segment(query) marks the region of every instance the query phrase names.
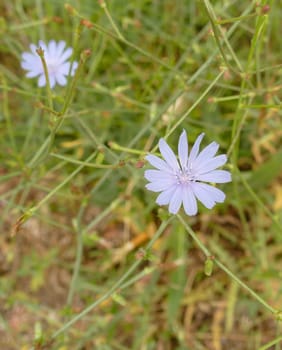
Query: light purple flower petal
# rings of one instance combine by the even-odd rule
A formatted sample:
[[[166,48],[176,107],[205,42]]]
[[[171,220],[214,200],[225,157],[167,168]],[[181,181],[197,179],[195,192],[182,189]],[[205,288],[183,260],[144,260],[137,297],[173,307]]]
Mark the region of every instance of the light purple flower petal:
[[[37,71],[33,70],[35,71],[31,71],[26,74],[26,77],[31,78],[33,78],[43,73],[42,71]]]
[[[38,81],[38,86],[41,87],[46,85],[46,79],[43,73],[39,78]]]
[[[72,77],[74,75],[76,70],[78,66],[78,62],[74,61],[72,65],[71,74]]]
[[[206,173],[211,171],[223,165],[227,162],[227,158],[226,155],[220,155],[210,159],[205,163],[203,162],[198,165],[195,165],[194,169],[195,173],[200,174]]]
[[[28,52],[23,52],[21,56],[23,61],[21,61],[27,63],[31,62],[38,61],[39,57],[37,58],[35,55]]]
[[[188,161],[188,167],[190,170],[193,169],[194,162],[196,159],[198,155],[199,151],[200,144],[204,136],[204,133],[201,133],[197,138],[191,150]]]
[[[213,170],[213,171],[203,174],[198,175],[197,178],[200,181],[210,182],[217,183],[226,183],[231,181],[232,180],[230,172],[223,170]]]
[[[178,153],[179,159],[182,169],[186,168],[187,167],[188,157],[188,145],[186,132],[184,129],[179,139],[178,148]]]
[[[67,84],[67,81],[66,77],[62,74],[57,73],[56,76],[56,81],[57,81],[59,85],[64,86]]]
[[[64,50],[66,46],[66,42],[61,40],[61,41],[58,42],[57,47],[56,53],[56,57],[60,57]]]
[[[34,44],[30,44],[30,50],[32,51],[34,55],[38,55],[36,52],[36,51],[38,48],[39,47]]]
[[[173,170],[177,170],[179,169],[179,165],[176,157],[172,150],[164,139],[160,139],[159,144],[159,148],[162,155],[165,160],[170,166]]]
[[[38,66],[37,67],[35,62],[33,62],[33,66],[30,62],[22,61],[21,66],[24,69],[28,71],[36,71],[36,76],[38,73],[39,72],[43,72],[43,67]]]
[[[169,188],[165,190],[159,194],[156,200],[156,203],[160,205],[165,205],[169,204],[174,193],[176,191],[177,185],[174,185]]]
[[[219,146],[220,145],[215,142],[213,142],[211,143],[201,151],[197,157],[194,162],[194,166],[197,168],[201,166],[201,164],[206,162],[210,159],[214,157],[214,156],[218,150]]]
[[[163,160],[160,158],[154,155],[147,155],[145,158],[151,165],[160,170],[170,172],[171,174],[172,170],[171,167]]]
[[[171,174],[167,172],[165,172],[158,170],[151,170],[151,169],[145,171],[144,176],[148,181],[152,182],[161,180],[174,181],[175,179],[175,177]]]
[[[51,90],[55,85],[56,84],[56,80],[54,75],[49,75],[49,81]]]
[[[64,63],[72,54],[73,51],[72,48],[67,48],[64,52],[59,58],[60,63]]]
[[[67,62],[60,65],[60,73],[66,75],[68,75],[70,70],[70,62]]]
[[[183,189],[183,204],[185,212],[187,215],[192,216],[196,215],[198,210],[196,199],[193,192],[191,187],[189,185],[185,185]]]
[[[191,185],[193,192],[197,198],[205,207],[209,209],[213,208],[216,203],[214,200],[212,195],[200,185],[203,185],[200,183],[193,183]]]
[[[151,182],[146,185],[146,188],[154,192],[158,192],[163,191],[167,189],[173,185],[174,183],[173,181],[169,180],[162,180],[162,179],[160,180],[155,182]]]
[[[224,202],[225,198],[225,194],[220,190],[212,186],[206,184],[200,183],[193,183],[192,185],[192,189],[195,195],[198,199],[206,208],[211,209],[216,203],[220,203]]]
[[[183,191],[181,187],[182,186],[176,186],[175,190],[172,196],[171,197],[169,204],[169,208],[168,208],[170,213],[175,214],[178,212],[181,206],[182,202],[182,197]]]
[[[48,45],[48,50],[49,54],[51,57],[55,57],[56,55],[57,49],[57,45],[55,41],[53,40],[51,40]]]
[[[26,70],[30,70],[32,68],[32,64],[31,63],[26,61],[22,61],[21,63],[21,67]]]
[[[26,70],[29,71],[27,76],[30,77],[34,77],[38,75],[43,73],[43,66],[39,58],[40,57],[34,57],[27,61],[22,61],[21,63],[21,67]]]

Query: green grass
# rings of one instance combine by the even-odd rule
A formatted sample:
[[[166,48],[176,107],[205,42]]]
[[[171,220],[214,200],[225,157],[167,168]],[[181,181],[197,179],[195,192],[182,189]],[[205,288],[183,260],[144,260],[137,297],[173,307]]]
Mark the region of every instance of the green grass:
[[[281,322],[282,298],[281,270],[282,256],[281,117],[281,1],[146,1],[69,1],[67,6],[61,1],[13,0],[0,4],[0,161],[0,233],[0,348],[7,350],[46,349],[63,350],[94,349],[237,350],[281,350],[282,338]],[[205,144],[216,140],[221,146],[220,151],[229,155],[228,168],[233,172],[233,182],[220,187],[226,192],[226,201],[211,210],[200,207],[199,216],[169,216],[166,208],[157,208],[154,193],[145,190],[142,163],[147,152],[156,152],[159,138],[165,137],[174,150],[183,127],[187,130],[191,144],[200,132],[206,132]],[[74,48],[74,60],[80,61],[80,69],[67,87],[57,87],[51,91],[37,87],[37,79],[27,79],[20,66],[21,53],[40,40],[64,40]]]

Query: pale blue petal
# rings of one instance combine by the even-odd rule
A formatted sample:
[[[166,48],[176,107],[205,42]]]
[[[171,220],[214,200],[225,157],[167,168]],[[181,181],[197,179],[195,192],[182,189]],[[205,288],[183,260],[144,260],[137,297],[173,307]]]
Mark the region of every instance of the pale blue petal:
[[[54,57],[52,58],[56,57],[57,49],[57,45],[55,41],[53,40],[51,40],[48,45],[48,50],[50,57]]]
[[[49,78],[50,87],[51,89],[55,86],[56,82],[55,76],[54,75],[50,75]]]
[[[41,64],[36,64],[39,63],[35,61],[31,62],[28,62],[24,61],[21,63],[21,67],[25,70],[35,71],[39,72],[43,72],[43,68]]]
[[[71,73],[70,70],[70,62],[67,62],[60,64],[60,73],[66,75],[68,75],[70,71],[70,75],[73,76],[78,66],[78,63],[77,62],[73,62],[72,68],[71,69]]]
[[[218,183],[226,183],[231,181],[232,180],[230,172],[223,170],[213,170],[213,171],[203,174],[197,175],[197,180],[202,181]]]
[[[68,75],[70,70],[70,64],[69,62],[65,62],[67,63],[60,64],[60,73],[64,75]]]
[[[197,198],[205,207],[209,209],[213,208],[216,203],[214,199],[213,198],[212,193],[211,193],[205,189],[205,187],[201,186],[204,184],[198,183],[192,183],[191,186],[194,193]]]
[[[60,72],[61,73],[57,73],[56,76],[56,81],[57,81],[59,85],[64,86],[67,84],[67,80],[65,76]]]
[[[195,167],[197,167],[202,163],[209,161],[209,159],[213,158],[217,151],[220,145],[215,142],[213,142],[211,143],[201,151],[194,162]]]
[[[21,61],[21,67],[26,70],[34,71],[41,72],[39,71],[43,72],[43,66],[41,61],[39,57],[35,57],[34,55],[31,55],[27,58],[25,55],[26,60]]]
[[[64,54],[63,52],[59,58],[58,56],[58,63],[64,63],[72,54],[73,50],[72,48],[67,48],[64,52]]]
[[[193,170],[196,174],[197,173],[203,174],[211,171],[223,165],[227,162],[227,156],[225,155],[219,155],[205,162],[204,161],[201,163],[196,165]]]
[[[150,169],[151,170],[147,170],[144,172],[144,176],[148,181],[155,182],[156,182],[160,180],[165,180],[172,181],[176,182],[176,181],[175,177],[171,174],[170,173],[158,170],[154,170]]]
[[[199,151],[200,144],[205,134],[203,133],[201,133],[197,138],[191,150],[188,161],[188,167],[191,171],[192,170],[194,165],[194,161],[195,161],[198,155]]]
[[[175,185],[174,185],[160,193],[156,200],[156,203],[160,205],[166,205],[170,202],[173,195],[175,191],[177,186]]]
[[[181,206],[182,202],[182,196],[183,192],[182,190],[182,186],[176,186],[175,190],[171,197],[169,204],[169,208],[168,209],[170,213],[175,214],[178,212]]]
[[[191,187],[192,186],[184,186],[183,189],[183,204],[185,212],[187,215],[192,216],[196,215],[198,210],[196,199]]]
[[[71,74],[71,76],[73,76],[78,66],[78,62],[74,61],[72,65]]]
[[[24,63],[34,64],[34,62],[39,61],[39,56],[34,56],[36,55],[27,52],[23,52],[21,56],[23,61],[27,61]]]
[[[39,56],[36,56],[30,53],[25,52],[22,55],[21,67],[25,70],[29,71],[26,75],[28,78],[32,78],[37,76],[43,73],[43,67],[40,59]]]
[[[38,82],[38,86],[41,87],[45,86],[46,84],[46,79],[44,74],[43,74],[39,77]]]
[[[172,170],[166,162],[160,158],[154,155],[147,155],[145,158],[151,165],[160,170],[170,172],[171,174]]]
[[[159,144],[159,148],[162,155],[165,160],[172,168],[172,169],[177,170],[179,169],[179,165],[176,157],[172,150],[164,139],[160,139]]]
[[[179,139],[178,148],[178,154],[181,166],[183,169],[187,167],[188,155],[188,145],[186,132],[184,129]]]
[[[30,48],[34,55],[37,55],[36,50],[39,48],[34,44],[30,44]]]
[[[193,183],[192,186],[193,191],[195,195],[202,204],[209,209],[210,209],[217,203],[223,203],[225,199],[225,194],[220,190],[212,186],[206,184],[200,183]]]
[[[64,41],[59,41],[57,45],[56,53],[56,57],[59,58],[63,52],[66,45],[66,42]]]
[[[42,71],[29,71],[26,75],[26,77],[31,78],[33,78],[43,73]]]
[[[154,192],[158,192],[163,191],[171,187],[171,186],[175,183],[169,180],[160,180],[158,181],[152,182],[147,184],[145,187],[149,190]]]

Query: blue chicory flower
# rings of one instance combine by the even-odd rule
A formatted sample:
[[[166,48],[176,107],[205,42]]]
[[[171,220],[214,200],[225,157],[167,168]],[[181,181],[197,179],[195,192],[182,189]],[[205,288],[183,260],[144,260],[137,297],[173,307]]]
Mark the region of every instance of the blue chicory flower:
[[[161,192],[157,198],[156,202],[160,205],[168,205],[168,209],[170,213],[175,214],[178,212],[182,204],[187,215],[192,216],[197,214],[198,210],[196,198],[207,208],[212,209],[215,204],[224,202],[225,198],[225,194],[220,190],[203,182],[220,183],[226,183],[231,181],[231,175],[229,171],[216,169],[226,163],[227,159],[226,155],[215,155],[219,147],[217,143],[213,142],[206,147],[199,153],[200,144],[204,136],[204,133],[200,134],[196,140],[189,154],[188,153],[188,142],[186,132],[184,129],[178,141],[178,160],[174,153],[165,140],[162,137],[159,142],[159,147],[161,154],[164,159],[151,154],[147,155],[145,158],[155,169],[146,170],[144,176],[149,182],[146,186],[147,189],[154,192]]]
[[[22,53],[22,57],[21,66],[23,69],[28,71],[26,75],[29,78],[33,78],[39,76],[38,82],[38,86],[42,87],[46,85],[46,80],[42,63],[40,58],[36,51],[40,47],[44,52],[44,57],[46,62],[49,78],[50,83],[50,87],[53,88],[57,83],[62,86],[66,86],[67,82],[66,76],[70,73],[70,75],[74,75],[76,69],[78,65],[78,62],[73,62],[71,72],[70,72],[70,62],[67,61],[72,54],[73,50],[72,48],[66,48],[66,41],[59,41],[58,43],[52,40],[47,45],[42,41],[40,39],[38,46],[31,44],[30,46],[31,52],[26,52]]]

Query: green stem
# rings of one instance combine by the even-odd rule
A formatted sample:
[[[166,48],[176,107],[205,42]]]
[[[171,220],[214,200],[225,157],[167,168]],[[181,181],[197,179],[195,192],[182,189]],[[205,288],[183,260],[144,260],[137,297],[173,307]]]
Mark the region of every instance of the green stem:
[[[236,276],[224,265],[216,258],[213,258],[214,263],[221,269],[230,277],[234,280],[244,289],[250,294],[260,303],[265,306],[265,308],[269,310],[271,313],[276,314],[277,310],[272,307],[255,292]],[[189,234],[203,252],[207,258],[209,258],[214,255],[211,254],[211,253],[200,240],[194,232],[181,216],[178,214],[177,216]]]
[[[272,346],[277,344],[282,341],[282,336],[279,337],[271,341],[258,349],[259,350],[266,350],[271,348],[269,347],[273,347]]]
[[[32,213],[32,214],[36,211],[44,204],[58,191],[66,184],[77,174],[78,174],[85,165],[83,163],[61,183],[46,195],[36,206],[31,208],[30,210]],[[96,152],[95,152],[89,156],[86,160],[86,163],[89,162],[96,156]]]
[[[82,259],[83,247],[83,233],[81,230],[81,219],[84,209],[86,205],[87,201],[85,200],[82,204],[79,211],[77,218],[73,223],[74,229],[76,233],[77,241],[76,258],[73,271],[72,279],[70,285],[70,287],[67,299],[67,305],[71,305],[72,303],[77,281],[79,276],[79,272],[81,264]]]
[[[53,153],[50,153],[50,156],[55,158],[63,160],[69,163],[80,165],[84,165],[86,167],[102,169],[115,169],[120,167],[120,163],[111,165],[112,164],[102,164],[90,163],[73,159],[69,157],[66,157],[66,156]]]
[[[43,144],[41,145],[39,149],[35,154],[33,158],[31,159],[27,165],[28,168],[33,168],[37,166],[41,161],[47,157],[46,150],[47,148],[48,150],[48,145],[50,145],[51,135],[49,135],[45,140]]]
[[[223,20],[217,20],[216,19],[215,24],[225,24],[237,22],[243,20],[249,19],[255,17],[259,16],[258,15],[257,13],[252,13],[248,15],[246,15],[235,17],[230,18]]]
[[[227,40],[223,34],[220,27],[216,24],[217,20],[214,13],[211,5],[209,1],[208,0],[204,0],[204,2],[210,22],[212,26],[213,31],[216,42],[222,57],[226,65],[234,74],[239,75],[240,75],[242,69],[241,65],[228,41]],[[226,56],[221,43],[220,36],[222,36],[231,54],[239,69],[239,72],[233,68],[231,64],[229,62],[227,57]]]
[[[74,94],[75,89],[85,63],[87,59],[90,56],[91,52],[90,50],[85,50],[81,53],[80,58],[80,60],[73,79],[69,89],[68,90],[66,94],[65,101],[64,105],[61,112],[58,113],[59,116],[64,116],[68,109],[72,101]]]
[[[145,151],[138,150],[122,146],[114,142],[109,142],[108,144],[111,149],[120,151],[135,154],[144,156],[148,153]]]
[[[183,73],[166,63],[162,60],[156,57],[152,54],[144,50],[140,47],[129,41],[120,33],[121,36],[116,35],[116,33],[111,32],[98,25],[97,23],[89,21],[94,29],[98,32],[107,36],[113,39],[118,40],[128,46],[139,52],[150,59],[152,61],[159,64],[169,70],[177,74],[177,77],[182,80]],[[76,11],[74,14],[76,16],[82,20],[86,19]]]
[[[118,281],[101,297],[94,302],[68,322],[61,328],[53,334],[52,339],[56,338],[59,335],[64,332],[74,324],[98,306],[104,301],[111,297],[123,284],[123,283],[139,266],[143,261],[142,259],[136,261]],[[171,218],[163,222],[150,241],[145,248],[145,252],[149,251],[149,250],[160,236],[163,232],[169,223],[173,219]]]
[[[50,84],[49,74],[47,64],[44,55],[44,51],[40,46],[36,51],[40,58],[43,66],[45,78],[46,80],[46,88],[48,101],[49,107],[52,111],[53,109],[53,101],[51,89]]]
[[[238,101],[238,106],[234,118],[231,137],[232,141],[232,145],[230,147],[229,151],[233,150],[232,151],[232,161],[235,167],[236,166],[238,157],[239,148],[241,131],[245,122],[247,113],[242,113],[241,106],[249,104],[252,100],[252,98],[247,99],[245,96],[245,92],[246,86],[248,82],[253,62],[253,58],[257,44],[262,35],[264,31],[264,28],[267,22],[265,16],[258,16],[256,23],[254,35],[251,42],[251,46],[249,51],[248,56],[246,68],[244,74],[242,74],[242,79],[240,89],[240,97]]]
[[[95,217],[95,219],[88,224],[84,231],[87,232],[88,232],[96,226],[99,222],[116,208],[122,201],[122,197],[118,197],[108,206],[107,207],[105,210]]]
[[[66,95],[65,102],[63,108],[61,112],[55,112],[53,109],[53,105],[51,92],[46,62],[44,58],[43,51],[40,47],[38,53],[42,61],[46,78],[47,84],[47,90],[49,105],[49,113],[56,115],[54,125],[49,135],[34,156],[29,163],[27,167],[33,168],[44,161],[49,154],[52,148],[55,138],[57,132],[63,123],[64,121],[64,117],[71,103],[74,93],[75,88],[79,77],[86,60],[90,56],[90,51],[86,50],[82,52],[79,64],[72,82],[68,91]]]
[[[112,17],[107,7],[107,6],[106,2],[102,0],[101,2],[100,0],[100,5],[105,12],[105,13],[111,24],[115,32],[120,40],[125,40],[123,36],[119,30]]]
[[[200,103],[206,96],[210,91],[217,83],[223,75],[224,73],[225,72],[220,72],[211,83],[207,88],[193,104],[177,121],[169,131],[169,132],[166,133],[166,138],[171,134],[172,134],[175,129],[184,121],[187,117]],[[157,144],[153,150],[154,151],[158,148]]]
[[[23,23],[15,25],[10,26],[8,30],[11,32],[20,32],[28,28],[32,27],[36,27],[36,29],[39,27],[41,27],[53,21],[52,17],[48,18],[44,18],[37,20],[30,21],[30,19],[27,23]]]
[[[255,292],[249,287],[241,280],[235,275],[224,265],[217,259],[215,257],[214,261],[226,274],[234,280],[244,289],[250,294],[258,301],[263,305],[264,305],[266,309],[268,309],[271,313],[276,314],[277,312],[277,310],[272,307],[263,299]]]

